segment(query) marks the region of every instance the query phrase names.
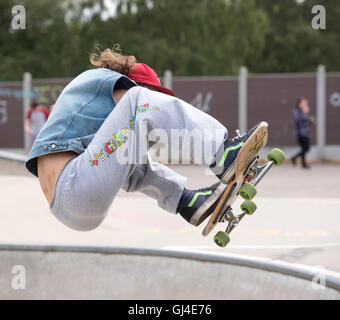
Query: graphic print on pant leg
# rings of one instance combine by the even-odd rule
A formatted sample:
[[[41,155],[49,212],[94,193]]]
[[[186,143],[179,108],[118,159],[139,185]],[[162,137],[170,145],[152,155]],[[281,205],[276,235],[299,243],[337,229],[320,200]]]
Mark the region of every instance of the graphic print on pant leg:
[[[101,159],[102,161],[106,159],[105,155],[103,153],[103,149],[101,149],[100,152],[95,154],[94,157],[95,160],[90,160],[91,165],[94,166],[98,166],[98,159]]]
[[[143,105],[137,106],[137,112],[141,113],[150,111],[155,110],[160,111],[158,107],[156,106],[150,106],[149,103]]]
[[[103,161],[119,148],[125,143],[127,142],[128,138],[128,133],[134,129],[135,125],[135,117],[134,115],[130,121],[129,119],[129,127],[122,128],[118,133],[113,133],[112,135],[113,139],[110,139],[108,142],[104,143],[104,148],[101,149],[99,153],[94,153],[94,160],[89,160],[92,167],[99,165],[99,158]],[[143,105],[137,106],[136,109],[138,113],[142,113],[155,110],[156,112],[161,110],[156,106],[150,106],[148,103]]]
[[[113,133],[112,135],[113,139],[110,139],[108,142],[104,143],[104,148],[101,149],[99,153],[95,153],[94,156],[93,156],[95,160],[89,160],[89,163],[90,161],[92,167],[94,166],[98,166],[99,164],[98,159],[100,159],[103,161],[109,157],[109,155],[116,151],[119,148],[128,140],[128,132],[133,130],[130,128],[123,128],[117,133]],[[103,151],[103,150],[105,150],[105,155]]]
[[[109,156],[109,155],[113,153],[118,147],[118,146],[115,140],[111,139],[106,143],[104,144],[106,153],[107,153],[108,158]]]

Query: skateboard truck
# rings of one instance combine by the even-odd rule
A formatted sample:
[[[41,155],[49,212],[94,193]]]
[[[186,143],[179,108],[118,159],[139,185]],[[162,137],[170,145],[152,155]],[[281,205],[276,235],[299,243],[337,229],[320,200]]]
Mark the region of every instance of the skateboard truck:
[[[222,218],[221,222],[225,221],[229,221],[228,225],[226,229],[226,233],[230,233],[235,227],[243,218],[246,214],[249,214],[247,210],[245,210],[241,213],[240,214],[235,216],[232,211],[232,208],[228,208]],[[259,182],[270,169],[274,163],[273,161],[270,161],[264,165],[260,166],[256,166],[257,162],[256,158],[250,166],[249,170],[253,170],[254,169],[256,170],[255,177],[251,182],[252,186],[256,186]]]
[[[251,199],[256,195],[256,191],[255,187],[275,164],[277,166],[282,163],[285,157],[284,153],[279,149],[273,149],[268,156],[268,162],[262,165],[258,165],[258,161],[259,155],[254,159],[247,168],[244,173],[244,183],[240,188],[238,193],[245,201],[241,204],[241,208],[242,212],[235,216],[231,207],[227,207],[224,213],[218,222],[228,222],[225,232],[220,231],[215,235],[214,240],[217,245],[221,247],[225,247],[229,243],[230,239],[229,235],[240,221],[247,215],[253,214],[257,208],[255,204]]]

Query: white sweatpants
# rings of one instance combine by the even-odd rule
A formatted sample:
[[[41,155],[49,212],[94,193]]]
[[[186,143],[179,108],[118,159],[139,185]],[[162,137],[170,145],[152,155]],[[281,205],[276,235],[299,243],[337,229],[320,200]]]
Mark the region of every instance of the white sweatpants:
[[[139,191],[157,200],[160,207],[175,214],[187,178],[176,173],[158,162],[153,162],[148,151],[147,139],[153,139],[157,136],[166,140],[170,147],[170,152],[177,152],[180,148],[192,161],[196,162],[198,156],[204,165],[210,165],[218,147],[222,144],[227,134],[226,128],[212,117],[180,99],[140,87],[132,87],[122,98],[115,108],[106,119],[84,152],[72,160],[67,164],[59,177],[56,188],[55,197],[50,207],[53,214],[63,223],[73,229],[84,231],[93,229],[100,225],[107,214],[108,210],[120,188],[124,189],[129,192]],[[174,143],[170,137],[182,136]]]

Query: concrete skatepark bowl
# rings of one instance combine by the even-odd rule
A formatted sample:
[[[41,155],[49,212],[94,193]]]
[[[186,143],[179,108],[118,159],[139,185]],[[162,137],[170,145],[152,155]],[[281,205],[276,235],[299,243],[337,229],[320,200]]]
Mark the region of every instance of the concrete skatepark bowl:
[[[321,271],[310,267],[263,259],[229,255],[223,255],[187,252],[145,249],[91,247],[0,245],[0,299],[193,299],[340,299],[340,275],[326,270]],[[24,270],[24,288],[16,289],[15,283],[20,275],[18,270]],[[320,284],[316,284],[318,277]]]

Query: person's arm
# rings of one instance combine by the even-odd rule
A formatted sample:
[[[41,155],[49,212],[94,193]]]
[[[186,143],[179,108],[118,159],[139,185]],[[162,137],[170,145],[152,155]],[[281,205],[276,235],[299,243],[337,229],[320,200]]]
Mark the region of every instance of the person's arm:
[[[32,110],[29,110],[27,114],[26,118],[24,122],[24,128],[25,132],[29,135],[32,135],[32,130],[30,128],[30,121]]]
[[[115,102],[115,104],[119,104],[118,103],[120,100],[128,90],[124,89],[114,89],[113,92],[113,98]]]
[[[300,132],[300,125],[301,117],[299,111],[296,109],[293,114],[294,118],[295,125],[297,132]]]

